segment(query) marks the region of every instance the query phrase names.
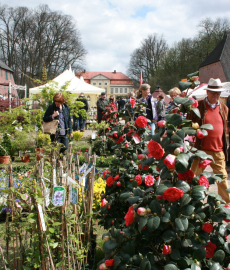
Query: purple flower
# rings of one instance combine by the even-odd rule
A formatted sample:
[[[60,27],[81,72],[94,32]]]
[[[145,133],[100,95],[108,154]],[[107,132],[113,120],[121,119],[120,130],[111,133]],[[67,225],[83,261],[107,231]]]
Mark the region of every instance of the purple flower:
[[[5,213],[6,215],[7,211],[7,207],[3,207],[2,209],[2,213]],[[8,212],[11,213],[11,208],[10,209],[9,207]]]

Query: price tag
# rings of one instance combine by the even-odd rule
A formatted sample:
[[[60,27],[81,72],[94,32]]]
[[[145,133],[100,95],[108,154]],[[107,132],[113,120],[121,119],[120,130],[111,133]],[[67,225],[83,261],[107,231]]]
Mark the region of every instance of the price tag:
[[[65,201],[65,188],[61,186],[57,186],[53,188],[53,192],[52,201],[53,205],[58,207],[63,205]]]

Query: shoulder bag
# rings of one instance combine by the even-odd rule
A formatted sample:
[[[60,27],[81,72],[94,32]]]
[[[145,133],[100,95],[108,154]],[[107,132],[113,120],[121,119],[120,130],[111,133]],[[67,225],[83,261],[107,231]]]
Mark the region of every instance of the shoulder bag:
[[[44,134],[55,134],[57,130],[58,126],[59,120],[53,120],[49,122],[44,122],[43,120],[43,130]]]

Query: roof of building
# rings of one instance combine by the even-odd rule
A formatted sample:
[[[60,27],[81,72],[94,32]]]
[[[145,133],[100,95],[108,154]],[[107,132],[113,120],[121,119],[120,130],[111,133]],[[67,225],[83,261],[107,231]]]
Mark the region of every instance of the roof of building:
[[[111,72],[90,72],[87,71],[83,72],[79,72],[75,75],[80,76],[81,76],[85,79],[83,80],[90,80],[99,75],[102,75],[106,77],[111,80],[130,80],[131,82],[131,79],[121,72],[115,72],[117,71]]]
[[[223,38],[219,43],[214,49],[202,63],[201,63],[199,68],[201,68],[220,61],[221,64],[223,68],[225,76],[228,82],[230,79],[230,31],[226,31],[226,32]]]
[[[156,88],[152,94],[153,97],[156,98],[157,98],[159,94],[162,94],[164,96],[164,100],[166,103],[167,104],[168,104],[170,100],[169,96],[168,98],[167,96],[163,91],[162,89],[158,88],[157,89]]]
[[[8,67],[5,63],[0,60],[0,68],[3,68],[1,69],[7,70],[13,72],[13,70]]]

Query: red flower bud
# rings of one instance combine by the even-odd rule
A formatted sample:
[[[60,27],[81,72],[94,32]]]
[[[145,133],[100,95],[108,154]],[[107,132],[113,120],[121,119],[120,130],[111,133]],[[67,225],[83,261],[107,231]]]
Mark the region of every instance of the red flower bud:
[[[119,181],[115,184],[119,187],[121,186],[121,182]]]
[[[166,255],[171,253],[171,246],[167,245],[164,245],[163,248],[162,254]]]

